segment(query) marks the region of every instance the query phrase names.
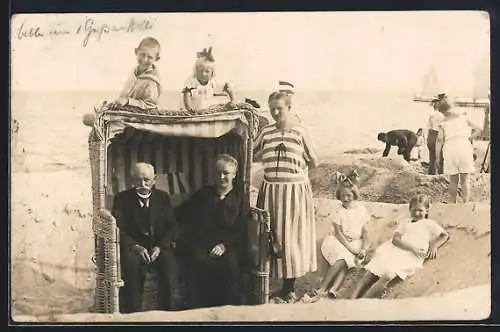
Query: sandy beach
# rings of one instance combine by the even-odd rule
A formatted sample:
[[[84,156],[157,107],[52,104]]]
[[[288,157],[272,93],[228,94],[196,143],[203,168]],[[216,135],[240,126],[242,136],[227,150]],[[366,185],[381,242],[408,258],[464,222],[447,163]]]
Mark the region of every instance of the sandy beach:
[[[489,186],[474,185],[472,202],[465,204],[446,204],[436,200],[431,209],[431,216],[443,225],[451,234],[450,241],[442,248],[437,259],[426,263],[424,269],[403,283],[396,286],[382,299],[323,301],[312,304],[305,304],[226,307],[178,312],[149,312],[130,315],[109,315],[91,314],[94,282],[93,247],[91,216],[90,171],[86,169],[50,172],[17,172],[12,175],[11,271],[12,313],[16,321],[198,321],[307,321],[481,319],[489,316],[490,300],[490,220],[489,175],[477,174],[478,183],[486,182]],[[340,203],[330,197],[331,184],[321,183],[335,169],[355,167],[361,171],[361,189],[363,202],[372,215],[369,230],[372,249],[390,237],[397,222],[408,215],[408,209],[403,192],[408,187],[408,173],[418,166],[405,164],[397,158],[382,158],[377,154],[350,154],[334,155],[311,175],[315,198],[318,246],[331,224],[330,213]],[[300,295],[317,287],[327,266],[319,254],[319,270],[298,281],[297,288]],[[440,182],[419,180],[423,191],[430,187],[438,198],[446,198],[446,187]],[[360,272],[353,269],[340,292],[346,296]],[[259,186],[260,169],[255,167],[254,185]],[[412,171],[416,180],[429,177]],[[390,194],[398,200],[397,204],[386,201]],[[279,281],[272,280],[272,290],[279,286]],[[363,178],[374,171],[377,176]],[[386,181],[394,184],[387,188]],[[385,191],[386,195],[374,195]]]

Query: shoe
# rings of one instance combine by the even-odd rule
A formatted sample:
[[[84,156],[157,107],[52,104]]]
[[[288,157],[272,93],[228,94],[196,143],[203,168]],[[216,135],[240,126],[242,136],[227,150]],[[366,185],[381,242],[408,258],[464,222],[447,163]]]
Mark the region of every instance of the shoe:
[[[283,300],[287,302],[285,303],[295,303],[299,301],[299,297],[296,295],[294,291],[288,293],[284,296]]]
[[[339,293],[335,291],[331,290],[329,290],[327,296],[329,297],[327,298],[334,299],[339,299],[341,298]]]
[[[320,292],[320,291],[316,289],[317,290],[313,290],[312,295],[310,295],[306,294],[302,297],[301,302],[306,303],[313,303],[317,302],[323,298],[327,297],[327,293],[323,292]]]

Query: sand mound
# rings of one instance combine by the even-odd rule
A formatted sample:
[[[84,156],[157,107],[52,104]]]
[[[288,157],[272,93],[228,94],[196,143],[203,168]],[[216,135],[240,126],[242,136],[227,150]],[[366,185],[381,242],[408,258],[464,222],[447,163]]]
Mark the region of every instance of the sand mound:
[[[344,151],[345,154],[373,154],[382,152],[382,149],[374,148],[360,148],[356,149],[352,149]]]
[[[14,315],[19,313],[35,315],[48,314],[65,314],[90,312],[93,305],[93,298],[91,289],[82,290],[77,288],[63,279],[40,271],[39,267],[33,263],[16,261],[12,263],[11,277],[13,281],[12,288],[12,309]]]
[[[445,202],[449,201],[448,187],[449,181],[446,176],[431,176],[423,174],[426,170],[422,165],[414,163],[408,163],[400,157],[390,158],[384,158],[372,155],[344,155],[325,162],[315,169],[310,171],[310,177],[314,195],[318,197],[325,197],[334,198],[334,189],[336,184],[333,180],[337,171],[347,173],[353,168],[357,170],[360,175],[360,184],[361,198],[366,201],[397,203],[407,203],[412,196],[418,193],[423,193],[431,196],[434,202]],[[490,174],[472,174],[471,179],[471,201],[481,201],[488,200],[490,196]]]

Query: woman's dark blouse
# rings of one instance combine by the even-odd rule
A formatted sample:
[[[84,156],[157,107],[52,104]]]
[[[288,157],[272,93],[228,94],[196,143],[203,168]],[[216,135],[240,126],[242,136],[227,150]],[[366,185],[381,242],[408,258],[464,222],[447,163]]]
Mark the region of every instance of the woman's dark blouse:
[[[224,199],[220,199],[215,186],[206,186],[201,188],[186,202],[179,208],[178,215],[183,231],[184,229],[185,244],[192,253],[202,254],[207,253],[216,245],[222,243],[229,252],[235,250],[240,254],[246,249],[247,241],[247,223],[250,216],[250,206],[248,197],[238,190],[234,189],[229,192]]]

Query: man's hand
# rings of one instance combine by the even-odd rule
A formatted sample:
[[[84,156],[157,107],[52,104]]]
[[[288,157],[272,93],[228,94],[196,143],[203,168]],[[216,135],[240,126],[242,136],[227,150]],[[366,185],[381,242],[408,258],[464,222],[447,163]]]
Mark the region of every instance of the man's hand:
[[[215,246],[214,246],[210,252],[210,256],[212,257],[216,256],[218,257],[222,256],[225,252],[226,250],[226,246],[225,248],[224,244],[219,244]]]
[[[356,255],[357,258],[361,261],[363,261],[364,260],[366,256],[366,252],[365,249],[361,249]]]
[[[138,255],[143,262],[147,264],[151,263],[151,258],[146,248],[143,247],[139,245],[135,245],[132,250],[133,250],[134,253]]]
[[[158,257],[160,253],[160,248],[157,246],[156,246],[151,250],[150,254],[150,258],[151,262],[154,262]]]

